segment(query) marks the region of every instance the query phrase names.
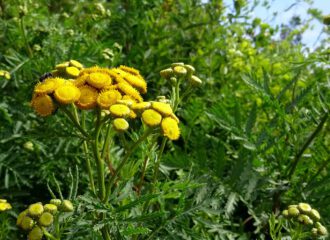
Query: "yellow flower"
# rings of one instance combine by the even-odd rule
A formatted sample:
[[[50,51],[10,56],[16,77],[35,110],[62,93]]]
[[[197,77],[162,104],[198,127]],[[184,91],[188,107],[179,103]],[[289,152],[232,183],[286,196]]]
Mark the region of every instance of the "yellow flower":
[[[42,213],[42,214],[38,220],[39,224],[42,226],[47,227],[51,225],[53,223],[54,219],[52,214],[48,212],[46,212]]]
[[[137,75],[141,75],[140,74],[138,70],[127,66],[121,65],[120,65],[119,69],[120,69],[126,72],[137,76]]]
[[[81,94],[79,99],[75,104],[79,107],[77,108],[88,110],[86,109],[91,109],[95,107],[97,103],[97,100],[98,94],[97,90],[87,85],[86,85],[79,87],[79,89]]]
[[[4,211],[9,210],[12,208],[11,204],[8,203],[7,200],[3,199],[0,199],[0,212]]]
[[[143,100],[143,99],[140,94],[135,88],[128,84],[123,82],[119,82],[121,83],[118,83],[118,88],[124,93],[132,97],[139,102],[142,102]]]
[[[33,203],[35,204],[31,204],[28,209],[29,216],[34,217],[38,217],[44,212],[44,208],[42,204],[40,203]]]
[[[34,93],[41,94],[48,94],[52,93],[59,87],[65,83],[65,79],[56,77],[54,78],[48,78],[44,81],[40,83],[39,83],[35,86]]]
[[[146,109],[142,114],[142,119],[145,124],[150,127],[154,127],[159,125],[161,123],[162,117],[159,113],[152,109]]]
[[[77,78],[74,80],[73,79],[73,84],[78,87],[85,85],[87,78],[88,80],[89,75],[87,74],[83,74],[81,75]]]
[[[163,135],[171,140],[177,140],[180,136],[180,130],[177,121],[170,117],[167,117],[163,119],[161,123],[161,127],[163,132]]]
[[[80,93],[79,89],[75,86],[71,84],[65,84],[55,90],[54,96],[57,101],[62,104],[68,104],[76,102],[80,97]]]
[[[0,77],[4,77],[8,80],[10,80],[11,77],[9,72],[4,70],[0,70]]]
[[[164,116],[169,116],[174,113],[173,112],[171,106],[169,104],[162,102],[152,102],[152,106],[151,107],[155,110],[157,111]]]
[[[130,73],[129,73],[117,68],[116,70],[115,68],[116,73],[117,73],[127,82],[131,85],[136,88],[142,93],[146,93],[147,91],[147,85],[146,81],[141,77],[143,76],[138,75],[134,75]],[[121,80],[119,77],[119,81]]]
[[[178,76],[185,76],[187,73],[187,69],[183,66],[174,66],[173,68],[174,74],[176,74]]]
[[[130,107],[134,110],[140,111],[148,109],[151,107],[151,103],[149,102],[142,102],[138,103],[135,103]]]
[[[168,79],[172,77],[174,73],[172,68],[166,68],[168,69],[161,70],[160,73],[161,77]]]
[[[100,93],[97,99],[97,102],[99,106],[103,109],[108,109],[109,107],[117,102],[118,99],[119,101],[122,97],[118,90],[109,90],[108,91],[104,91]]]
[[[115,104],[110,107],[110,113],[115,117],[124,117],[129,115],[130,111],[129,107],[123,104]]]
[[[194,75],[192,75],[190,79],[190,83],[193,84],[191,85],[196,87],[202,85],[202,80],[196,76]]]
[[[127,121],[123,118],[116,118],[115,120],[114,118],[113,125],[115,129],[116,130],[120,132],[126,131],[129,127],[129,125]]]
[[[78,68],[74,67],[67,67],[65,70],[65,72],[69,77],[76,78],[79,76],[80,72],[80,70]]]
[[[111,77],[108,75],[104,73],[99,72],[96,72],[89,74],[89,78],[86,79],[87,83],[93,87],[98,88],[103,88],[103,87],[111,84]]]
[[[56,70],[63,72],[65,71],[68,66],[69,68],[70,63],[69,65],[69,62],[65,62],[63,63],[57,64],[55,67]]]
[[[35,222],[32,218],[28,216],[24,216],[21,222],[20,226],[22,229],[27,231],[32,229],[35,224]]]
[[[87,78],[87,83],[92,86],[99,89],[103,88],[105,86],[110,85],[112,81],[110,76],[104,73],[98,72],[94,72],[89,75],[89,78]]]
[[[79,62],[75,60],[70,60],[69,63],[69,65],[75,67],[79,69],[82,69],[83,67],[83,65]]]
[[[31,104],[34,109],[37,113],[39,115],[43,117],[45,117],[51,115],[55,110],[55,106],[53,101],[51,97],[47,95],[40,95],[42,96],[37,96],[33,98]]]
[[[58,209],[56,205],[54,204],[48,203],[50,204],[45,204],[44,207],[44,211],[47,212],[48,212],[54,215],[54,213],[55,215]]]
[[[43,234],[44,234],[42,230],[39,226],[35,226],[29,233],[28,236],[28,240],[42,240],[43,236]]]
[[[130,107],[135,101],[128,99],[122,99],[117,101],[118,104],[122,104]]]
[[[21,226],[22,222],[24,218],[28,213],[28,209],[25,210],[18,215],[16,223],[17,226]]]

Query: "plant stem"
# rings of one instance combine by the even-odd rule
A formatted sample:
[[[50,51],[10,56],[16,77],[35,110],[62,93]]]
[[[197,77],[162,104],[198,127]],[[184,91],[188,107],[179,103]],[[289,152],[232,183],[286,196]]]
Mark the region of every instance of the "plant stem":
[[[25,47],[27,51],[29,58],[32,58],[33,57],[33,53],[30,47],[28,42],[26,33],[25,28],[24,22],[24,18],[23,15],[20,19],[20,26],[22,33],[24,41]]]
[[[116,178],[119,175],[120,171],[123,167],[131,155],[138,146],[152,133],[152,129],[150,128],[149,127],[139,139],[128,148],[128,150],[123,158],[123,159],[114,173],[111,177],[108,183],[106,192],[106,196],[104,200],[106,202],[108,201],[111,191],[111,189]]]
[[[80,131],[82,135],[88,139],[90,139],[90,137],[88,133],[83,129],[77,120],[76,120],[74,115],[68,110],[64,107],[61,108],[61,109],[68,117],[72,122],[76,128]]]
[[[103,160],[105,157],[105,155],[109,147],[110,142],[110,138],[111,134],[110,135],[111,129],[111,124],[109,123],[108,125],[106,134],[105,139],[102,150],[101,157]]]
[[[291,179],[302,156],[304,152],[309,146],[313,140],[318,134],[322,129],[328,117],[328,113],[325,113],[317,127],[313,133],[309,136],[304,144],[300,150],[296,155],[294,159],[293,163],[287,176],[288,176],[289,179]]]
[[[44,234],[48,239],[55,240],[61,240],[57,238],[56,238],[45,229],[47,228],[42,227],[42,230]]]
[[[99,199],[102,201],[104,199],[105,193],[104,171],[104,165],[99,152],[99,138],[102,126],[102,124],[100,124],[100,121],[97,121],[96,124],[96,133],[95,138],[93,142],[93,151],[96,162],[97,167],[98,183],[98,191]]]
[[[162,141],[161,146],[159,150],[159,153],[158,153],[154,167],[154,173],[152,183],[152,193],[154,188],[153,186],[155,185],[155,184],[158,177],[159,168],[161,160],[162,155],[166,144],[167,142],[167,138],[163,138]]]

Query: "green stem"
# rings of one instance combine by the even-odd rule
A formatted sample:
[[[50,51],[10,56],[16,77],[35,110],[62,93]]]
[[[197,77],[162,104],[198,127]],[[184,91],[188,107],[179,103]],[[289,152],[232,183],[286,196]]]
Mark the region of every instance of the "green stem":
[[[100,121],[97,121],[96,132],[95,138],[93,142],[93,151],[96,162],[97,167],[98,183],[99,193],[98,191],[99,199],[102,200],[103,200],[105,195],[105,191],[104,172],[104,164],[101,158],[99,151],[99,138],[102,126],[102,124],[100,124]]]
[[[20,26],[22,33],[26,49],[29,57],[31,58],[33,57],[33,53],[30,47],[28,42],[26,33],[25,28],[24,22],[24,18],[23,15],[20,19]]]
[[[155,165],[154,166],[154,173],[152,183],[153,183],[152,186],[154,186],[158,177],[159,170],[161,159],[165,146],[167,142],[167,138],[163,138],[160,149],[159,148],[159,152],[157,156]],[[155,187],[152,187],[152,193],[154,188]]]
[[[106,154],[108,148],[109,148],[111,133],[110,135],[111,131],[111,124],[109,123],[108,125],[106,134],[105,139],[102,150],[101,157],[103,159],[105,158],[105,154]]]
[[[128,147],[128,150],[123,159],[114,173],[111,177],[108,183],[107,188],[105,200],[106,203],[108,201],[111,191],[111,189],[117,176],[119,175],[120,171],[128,160],[131,155],[138,146],[151,134],[153,129],[149,128],[144,133],[129,149]]]
[[[90,137],[88,133],[84,130],[76,119],[74,115],[67,109],[64,107],[61,108],[61,109],[67,116],[72,122],[74,125],[81,133],[85,138],[90,139]]]
[[[83,149],[85,156],[86,165],[88,173],[90,186],[93,193],[96,194],[96,192],[93,175],[93,170],[92,170],[89,156],[89,152],[87,143],[84,139],[83,144]],[[82,121],[81,125],[83,129],[86,129],[86,116],[84,110],[82,113]]]
[[[287,176],[288,176],[289,179],[291,179],[302,156],[304,152],[309,146],[313,140],[318,134],[322,129],[328,117],[328,113],[325,113],[320,122],[315,130],[308,138],[301,149],[300,150],[296,155],[294,159],[293,163]]]
[[[45,229],[47,228],[42,227],[42,230],[44,234],[48,239],[55,240],[61,240],[57,238],[56,238]]]

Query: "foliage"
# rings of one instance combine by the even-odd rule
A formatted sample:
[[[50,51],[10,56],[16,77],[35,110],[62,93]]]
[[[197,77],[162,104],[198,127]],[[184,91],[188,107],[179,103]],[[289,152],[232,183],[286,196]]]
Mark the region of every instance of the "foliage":
[[[0,214],[1,222],[0,235],[1,239],[25,239],[15,225],[15,216],[33,202],[50,200],[47,184],[53,189],[61,189],[65,196],[69,195],[73,178],[67,169],[77,166],[79,170],[79,186],[75,212],[61,223],[62,239],[101,239],[100,230],[106,226],[114,239],[276,239],[300,230],[294,225],[289,225],[278,215],[291,202],[308,202],[320,211],[325,226],[329,229],[330,220],[327,214],[330,210],[328,198],[329,186],[329,51],[326,47],[329,42],[329,28],[325,25],[322,34],[328,36],[314,49],[308,49],[300,42],[300,37],[310,26],[309,20],[314,19],[322,22],[322,13],[316,9],[309,9],[310,19],[305,21],[292,20],[288,26],[271,26],[250,14],[260,2],[234,1],[232,6],[220,1],[159,0],[155,1],[73,1],[69,0],[49,1],[44,0],[16,1],[0,1],[1,50],[0,69],[10,72],[11,80],[0,77],[0,195],[11,203],[13,210]],[[113,192],[109,204],[96,200],[89,188],[81,140],[77,139],[70,122],[60,110],[55,117],[42,119],[34,114],[29,104],[33,87],[41,75],[52,70],[54,64],[75,58],[87,65],[116,66],[123,64],[138,68],[149,84],[147,98],[154,98],[159,95],[170,97],[171,90],[157,73],[173,62],[185,62],[194,66],[204,84],[175,113],[180,119],[181,137],[178,141],[165,143],[156,184],[149,193],[156,166],[158,144],[143,143],[123,170],[118,192]],[[147,162],[144,175],[145,187],[137,191],[133,189],[139,181],[143,162]],[[120,147],[111,149],[115,162],[120,159],[124,150]],[[105,214],[104,221],[94,221],[93,215]],[[272,1],[263,1],[264,7],[269,7]],[[132,134],[132,139],[138,139],[137,135]]]

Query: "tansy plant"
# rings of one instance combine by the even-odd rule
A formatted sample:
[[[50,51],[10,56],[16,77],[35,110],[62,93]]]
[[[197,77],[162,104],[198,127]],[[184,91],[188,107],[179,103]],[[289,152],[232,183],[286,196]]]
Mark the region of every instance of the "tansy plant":
[[[77,136],[82,139],[91,193],[105,204],[109,203],[111,193],[119,186],[121,171],[128,162],[130,157],[142,142],[146,140],[158,143],[158,137],[163,138],[158,149],[152,184],[156,182],[162,153],[168,140],[177,140],[180,136],[179,119],[175,114],[181,101],[187,97],[196,87],[202,84],[201,80],[194,74],[195,70],[192,66],[181,63],[175,63],[168,68],[161,71],[160,75],[168,81],[172,88],[169,100],[162,96],[152,101],[145,101],[143,96],[147,91],[147,83],[138,70],[125,66],[114,68],[105,68],[97,66],[86,68],[77,61],[72,60],[57,65],[53,71],[42,76],[34,88],[31,106],[39,116],[44,117],[52,116],[61,110],[72,123],[77,132]],[[26,228],[21,218],[30,219],[35,222],[28,225],[29,235],[39,236],[43,233],[49,235],[45,225],[41,221],[42,215],[35,216],[30,212],[23,212],[18,221],[19,226]],[[112,157],[110,150],[117,141],[122,145],[124,153],[117,164],[111,161]],[[100,230],[104,239],[110,239],[111,234],[109,229],[103,226]],[[100,221],[104,220],[104,215],[100,214],[94,217]],[[146,169],[145,165],[141,166],[142,180]],[[139,194],[143,185],[143,180],[139,184],[137,194]],[[92,125],[87,122],[87,115],[92,117]],[[89,151],[92,151],[94,159],[89,158]],[[136,130],[136,126],[141,126],[141,130]],[[142,124],[132,122],[138,122],[140,118]],[[46,210],[45,214],[52,218]],[[155,188],[151,187],[150,192]],[[42,204],[38,204],[42,209]],[[34,237],[29,239],[39,239]]]

